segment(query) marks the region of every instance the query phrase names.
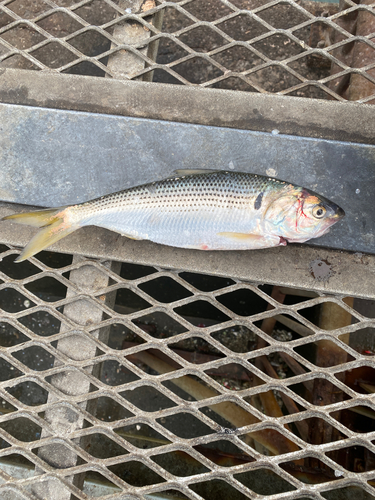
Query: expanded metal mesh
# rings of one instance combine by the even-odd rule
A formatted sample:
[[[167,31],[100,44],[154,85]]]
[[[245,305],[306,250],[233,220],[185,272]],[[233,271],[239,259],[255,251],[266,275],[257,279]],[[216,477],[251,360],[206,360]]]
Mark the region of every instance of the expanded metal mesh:
[[[350,0],[344,0],[340,5],[288,0],[212,0],[203,2],[196,0],[185,0],[178,2],[159,0],[147,0],[139,3],[140,10],[134,13],[125,1],[105,0],[85,0],[78,2],[71,0],[32,0],[1,0],[0,5],[0,66],[7,67],[148,80],[160,82],[292,95],[315,98],[372,102],[375,91],[374,33],[375,26],[373,5],[365,1],[358,4]],[[121,74],[107,61],[114,57],[120,60],[127,52],[133,62],[139,62]],[[118,29],[126,25],[132,33],[130,37],[120,35]]]
[[[345,499],[354,494],[363,499],[375,498],[375,423],[373,334],[375,326],[373,302],[364,301],[190,273],[185,270],[170,271],[126,263],[116,265],[103,261],[44,252],[20,265],[12,263],[19,250],[2,245],[0,268],[0,368],[0,433],[1,439],[0,470],[2,498],[70,498],[82,499],[111,495],[107,498],[241,499],[272,495],[278,499]],[[44,482],[60,490],[57,497],[38,490]],[[86,281],[75,279],[82,272]]]
[[[24,263],[13,264],[17,248],[0,246],[0,496],[6,500],[22,499],[151,498],[223,500],[248,498],[311,499],[375,498],[374,302],[191,273],[188,269],[168,271],[155,267],[105,261],[44,252]],[[104,0],[1,0],[0,5],[0,66],[8,67],[303,96],[317,98],[371,102],[375,91],[373,55],[373,6],[345,0],[340,6],[303,1],[223,0],[201,2],[196,0],[131,2]]]

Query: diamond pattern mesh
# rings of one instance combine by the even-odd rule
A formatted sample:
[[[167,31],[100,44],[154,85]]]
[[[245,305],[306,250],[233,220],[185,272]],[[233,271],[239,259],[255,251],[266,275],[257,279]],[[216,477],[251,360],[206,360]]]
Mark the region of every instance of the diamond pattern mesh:
[[[348,498],[355,492],[359,498],[375,498],[375,417],[374,308],[369,301],[235,281],[231,279],[129,264],[110,265],[103,261],[46,252],[18,265],[13,262],[17,250],[2,244],[0,268],[1,347],[0,360],[0,476],[5,498],[48,498],[37,490],[45,484],[59,488],[61,498],[111,497],[116,498],[232,499],[255,498],[255,494],[275,498]],[[76,280],[79,272],[84,271],[85,280]]]
[[[159,268],[44,252],[20,265],[12,263],[18,249],[0,245],[0,492],[2,499],[66,499],[109,498],[234,500],[248,498],[296,499],[375,499],[375,423],[374,302],[197,274],[186,269],[167,271]],[[371,3],[345,0],[340,5],[288,0],[144,1],[134,10],[121,0],[1,0],[0,5],[0,66],[6,67],[290,95],[372,103],[375,94],[374,13]]]
[[[0,66],[36,70],[52,70],[57,72],[131,79],[257,92],[267,92],[313,98],[373,102],[375,90],[374,34],[375,30],[374,9],[370,2],[364,0],[358,4],[351,0],[345,0],[340,4],[325,4],[303,0],[232,0],[185,0],[177,2],[162,0],[147,0],[140,2],[138,11],[122,0],[85,0],[77,2],[73,0],[1,0],[0,5]],[[125,26],[128,31],[125,35],[120,30]]]

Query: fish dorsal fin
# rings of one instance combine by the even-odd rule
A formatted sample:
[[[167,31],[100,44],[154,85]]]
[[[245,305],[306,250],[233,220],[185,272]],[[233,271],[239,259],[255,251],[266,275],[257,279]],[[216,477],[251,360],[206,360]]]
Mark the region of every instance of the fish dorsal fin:
[[[174,171],[173,172],[173,176],[185,176],[201,174],[218,172],[220,170],[214,169],[178,169]]]

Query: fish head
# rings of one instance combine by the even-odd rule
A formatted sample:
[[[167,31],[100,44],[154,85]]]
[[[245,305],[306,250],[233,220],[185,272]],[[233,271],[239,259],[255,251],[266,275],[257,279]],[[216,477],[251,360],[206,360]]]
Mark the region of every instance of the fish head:
[[[319,237],[328,232],[330,227],[345,216],[345,211],[333,202],[313,192],[302,188],[298,188],[290,185],[288,191],[283,193],[272,202],[264,215],[267,231],[284,238],[289,242],[304,242],[312,238]]]

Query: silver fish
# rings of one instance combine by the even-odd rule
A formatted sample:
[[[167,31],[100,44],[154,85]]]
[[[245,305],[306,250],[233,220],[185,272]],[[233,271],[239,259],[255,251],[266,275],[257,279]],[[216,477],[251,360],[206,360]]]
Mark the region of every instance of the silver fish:
[[[94,200],[71,206],[11,215],[2,219],[42,228],[25,248],[17,260],[21,262],[81,227],[91,225],[103,227],[137,240],[150,240],[154,242],[177,247],[206,250],[233,250],[256,249],[285,245],[289,242],[302,242],[324,235],[333,224],[340,220],[345,214],[339,206],[323,197],[302,187],[295,186],[287,182],[250,173],[220,171],[195,170],[191,171],[176,171],[172,177],[104,196]]]

